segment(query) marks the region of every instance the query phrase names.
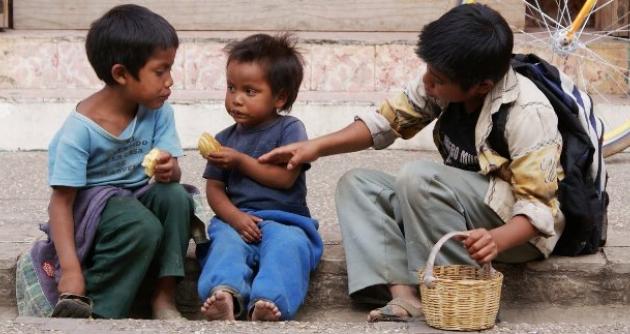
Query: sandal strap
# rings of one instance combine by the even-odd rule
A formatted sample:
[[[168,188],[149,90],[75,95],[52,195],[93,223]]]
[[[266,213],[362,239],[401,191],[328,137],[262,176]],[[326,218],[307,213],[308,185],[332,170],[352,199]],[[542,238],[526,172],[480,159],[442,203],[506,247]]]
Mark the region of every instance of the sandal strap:
[[[411,318],[405,315],[404,316],[394,313],[392,305],[388,304],[384,306],[373,310],[378,312],[378,316],[375,317],[369,320],[371,322],[379,322],[383,321],[388,322],[404,322]]]
[[[91,298],[87,297],[88,296],[83,296],[70,293],[63,293],[59,296],[58,300],[66,300],[64,299],[71,300],[75,300],[83,303],[91,307],[93,306],[93,302],[92,302]]]
[[[407,312],[410,316],[411,317],[420,317],[422,314],[422,309],[421,307],[417,307],[412,304],[408,301],[404,299],[400,298],[395,298],[386,304],[388,305],[392,305],[397,306],[401,308]]]

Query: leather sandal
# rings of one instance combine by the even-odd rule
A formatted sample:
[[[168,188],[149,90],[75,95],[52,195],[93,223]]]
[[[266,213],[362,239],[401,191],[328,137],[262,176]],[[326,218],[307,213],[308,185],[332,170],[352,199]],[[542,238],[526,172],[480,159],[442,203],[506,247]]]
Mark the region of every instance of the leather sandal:
[[[395,298],[387,303],[385,306],[376,309],[370,312],[370,317],[375,310],[377,312],[374,316],[369,318],[370,323],[371,322],[387,321],[402,322],[407,321],[413,318],[417,318],[422,316],[422,307],[416,307],[408,301],[404,299],[400,298]],[[394,312],[393,306],[397,306],[407,313],[407,315],[401,315]]]
[[[69,293],[64,293],[59,296],[58,301],[53,310],[52,317],[69,318],[88,318],[92,316],[92,301],[89,297],[77,295]]]

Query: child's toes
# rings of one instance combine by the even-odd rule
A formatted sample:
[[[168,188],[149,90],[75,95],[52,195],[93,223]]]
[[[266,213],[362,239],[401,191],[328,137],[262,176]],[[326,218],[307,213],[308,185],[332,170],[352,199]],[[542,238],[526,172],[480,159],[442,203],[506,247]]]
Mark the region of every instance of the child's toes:
[[[275,304],[267,301],[259,300],[255,304],[252,314],[252,320],[257,321],[277,321],[280,319],[281,313]]]

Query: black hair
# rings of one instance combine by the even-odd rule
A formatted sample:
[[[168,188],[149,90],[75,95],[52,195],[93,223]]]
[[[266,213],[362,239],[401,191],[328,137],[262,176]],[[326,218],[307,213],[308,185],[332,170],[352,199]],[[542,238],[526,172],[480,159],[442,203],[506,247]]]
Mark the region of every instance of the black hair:
[[[127,4],[114,7],[97,20],[92,23],[86,39],[86,50],[88,59],[98,77],[108,85],[115,85],[116,81],[112,78],[111,69],[116,64],[122,64],[134,78],[138,79],[139,70],[143,67],[156,50],[161,49],[178,48],[179,42],[175,29],[161,16],[142,6]]]
[[[290,111],[293,104],[297,97],[303,77],[303,62],[301,54],[295,47],[296,41],[291,34],[286,33],[275,36],[271,36],[266,34],[258,34],[252,35],[240,41],[227,45],[225,49],[228,55],[227,64],[232,61],[245,62],[254,62],[260,64],[265,73],[267,82],[270,86],[273,95],[286,94],[287,98],[286,102],[281,109],[286,112]]]
[[[488,79],[496,83],[505,75],[509,69],[513,46],[513,34],[507,22],[498,12],[485,5],[476,3],[456,6],[438,19],[426,25],[420,33],[416,53],[420,58],[437,71],[444,74],[452,81],[458,84],[465,91],[474,85]]]

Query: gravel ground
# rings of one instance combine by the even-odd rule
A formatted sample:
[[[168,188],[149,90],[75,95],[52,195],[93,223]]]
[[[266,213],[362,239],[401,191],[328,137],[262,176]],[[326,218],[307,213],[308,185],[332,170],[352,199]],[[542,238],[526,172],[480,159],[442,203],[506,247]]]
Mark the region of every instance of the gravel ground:
[[[0,323],[0,333],[88,333],[92,334],[103,333],[185,333],[196,334],[231,333],[254,334],[279,333],[303,334],[318,333],[324,334],[329,333],[359,334],[382,333],[444,333],[446,332],[430,328],[420,322],[404,323],[381,323],[373,324],[353,322],[335,322],[329,323],[317,322],[291,322],[269,323],[231,322],[169,321],[134,320],[97,320],[39,319],[20,319],[16,321],[5,321]],[[501,333],[553,334],[572,333],[630,333],[630,326],[626,323],[618,323],[589,326],[561,323],[537,324],[536,325],[518,324],[505,324],[483,332],[488,334]]]

